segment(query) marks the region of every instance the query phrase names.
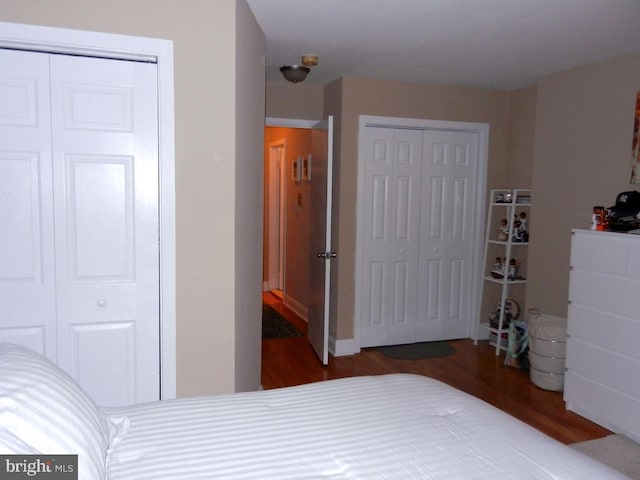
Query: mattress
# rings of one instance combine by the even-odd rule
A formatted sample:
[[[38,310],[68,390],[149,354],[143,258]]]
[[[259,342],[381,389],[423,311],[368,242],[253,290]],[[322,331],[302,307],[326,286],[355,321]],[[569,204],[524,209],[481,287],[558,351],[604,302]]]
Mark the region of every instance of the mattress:
[[[274,390],[173,400],[104,410],[108,415],[128,418],[128,432],[110,454],[107,465],[107,478],[111,480],[154,479],[278,479],[445,479],[458,480],[481,479],[581,479],[623,479],[627,477],[564,445],[480,400],[435,380],[417,375],[394,374],[336,380]]]

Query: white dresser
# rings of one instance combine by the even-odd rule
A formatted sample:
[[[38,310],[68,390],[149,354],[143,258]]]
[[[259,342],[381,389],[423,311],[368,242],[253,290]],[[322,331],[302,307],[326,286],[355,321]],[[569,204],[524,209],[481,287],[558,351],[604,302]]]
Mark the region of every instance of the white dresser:
[[[564,396],[567,408],[615,432],[622,433],[636,440],[640,440],[640,235],[582,230],[574,230],[572,234],[571,253],[565,385]]]

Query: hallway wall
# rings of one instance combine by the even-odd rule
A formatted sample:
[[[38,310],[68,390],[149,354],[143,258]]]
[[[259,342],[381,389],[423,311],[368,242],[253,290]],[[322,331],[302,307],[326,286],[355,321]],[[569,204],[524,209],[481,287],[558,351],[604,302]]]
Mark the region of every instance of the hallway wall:
[[[270,190],[278,186],[269,184],[269,143],[284,140],[286,147],[284,167],[285,171],[285,241],[284,286],[283,291],[285,303],[303,318],[307,318],[309,295],[310,227],[310,181],[294,182],[292,178],[292,161],[299,156],[306,156],[310,153],[311,129],[271,127],[266,127],[264,156],[265,162],[265,207],[263,279],[266,283],[268,276],[268,269],[277,267],[268,264],[269,258],[269,234],[270,230],[279,226],[268,224],[268,202]]]

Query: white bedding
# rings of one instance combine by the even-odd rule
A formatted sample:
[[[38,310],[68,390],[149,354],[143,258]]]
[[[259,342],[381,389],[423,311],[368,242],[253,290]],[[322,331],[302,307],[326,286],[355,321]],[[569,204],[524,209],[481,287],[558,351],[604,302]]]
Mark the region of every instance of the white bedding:
[[[107,463],[107,478],[111,480],[164,479],[367,479],[438,479],[459,480],[482,479],[550,479],[611,480],[628,478],[565,446],[480,400],[432,379],[411,375],[386,375],[374,377],[359,377],[275,390],[168,401],[104,410],[109,416],[126,417],[129,423],[128,432],[113,450]]]

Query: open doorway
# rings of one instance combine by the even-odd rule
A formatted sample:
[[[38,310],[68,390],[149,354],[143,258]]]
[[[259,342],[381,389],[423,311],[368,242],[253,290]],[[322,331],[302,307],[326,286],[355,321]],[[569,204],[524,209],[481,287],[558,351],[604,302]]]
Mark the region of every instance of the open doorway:
[[[311,146],[311,124],[309,127],[265,126],[265,185],[263,290],[280,294],[285,305],[306,321],[308,317],[309,291],[309,277],[310,225],[311,214],[310,207],[310,182],[294,175],[295,162],[309,154]]]

